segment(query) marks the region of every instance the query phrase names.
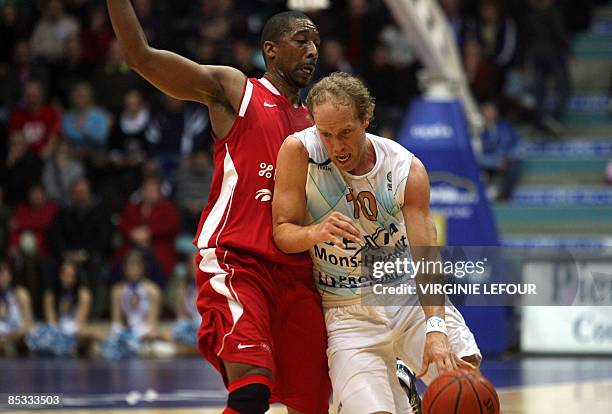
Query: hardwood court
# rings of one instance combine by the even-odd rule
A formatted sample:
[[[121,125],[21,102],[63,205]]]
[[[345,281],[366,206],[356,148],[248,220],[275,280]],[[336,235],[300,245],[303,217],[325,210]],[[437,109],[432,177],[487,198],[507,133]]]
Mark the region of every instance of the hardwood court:
[[[13,393],[63,393],[65,407],[58,410],[14,410],[1,401],[0,412],[18,413],[79,414],[205,414],[220,413],[225,399],[225,391],[216,373],[200,360],[191,359],[158,361],[154,360],[137,360],[111,364],[103,361],[53,360],[14,360],[0,359],[0,394]],[[612,412],[612,358],[585,358],[579,359],[546,357],[498,360],[485,360],[482,371],[498,388],[503,414],[563,414],[567,413],[606,414]],[[277,414],[286,412],[282,406],[274,406],[268,413]]]

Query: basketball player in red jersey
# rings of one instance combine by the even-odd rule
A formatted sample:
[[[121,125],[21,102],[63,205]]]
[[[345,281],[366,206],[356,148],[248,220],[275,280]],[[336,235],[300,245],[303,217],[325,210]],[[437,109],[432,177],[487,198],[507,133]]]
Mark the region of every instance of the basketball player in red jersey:
[[[223,413],[259,414],[267,411],[270,402],[279,401],[286,405],[290,413],[319,414],[327,411],[330,389],[325,352],[326,336],[320,300],[312,281],[310,258],[306,255],[286,255],[278,250],[272,241],[271,204],[277,153],[285,137],[311,125],[306,109],[299,100],[298,91],[309,83],[316,64],[320,40],[317,28],[306,15],[294,11],[274,15],[263,28],[261,45],[267,67],[266,76],[260,79],[248,79],[238,70],[230,67],[201,65],[171,52],[150,47],[129,0],[106,0],[115,32],[131,67],[164,93],[179,99],[199,102],[208,106],[215,140],[214,147],[215,168],[208,205],[204,209],[195,242],[200,252],[197,277],[199,313],[203,316],[198,339],[200,351],[222,374],[229,392],[227,405]]]

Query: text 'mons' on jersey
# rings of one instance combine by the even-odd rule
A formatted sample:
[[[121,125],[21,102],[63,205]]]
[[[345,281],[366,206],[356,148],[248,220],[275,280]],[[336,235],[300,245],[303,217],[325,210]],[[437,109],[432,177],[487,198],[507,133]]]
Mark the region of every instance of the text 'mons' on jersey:
[[[202,214],[194,242],[199,249],[222,247],[226,249],[237,250],[275,262],[294,264],[309,263],[308,255],[286,255],[275,246],[272,235],[272,223],[271,210],[277,154],[285,138],[293,133],[313,125],[303,104],[295,108],[266,77],[259,79],[248,78],[245,83],[238,114],[230,130],[224,138],[214,140],[214,172],[208,202]]]
[[[319,243],[310,250],[313,266],[313,275],[325,306],[338,306],[359,302],[362,288],[378,283],[392,284],[401,282],[405,277],[400,276],[386,280],[375,279],[369,274],[364,274],[362,263],[364,253],[372,257],[379,252],[410,258],[409,245],[402,210],[405,190],[413,154],[392,140],[369,134],[365,134],[375,150],[376,161],[372,170],[359,177],[342,171],[333,164],[320,138],[316,127],[310,127],[292,135],[302,142],[309,155],[308,175],[306,183],[307,211],[307,224],[320,223],[336,210],[353,220],[353,224],[360,230],[364,241],[361,245],[344,239],[344,248],[339,248],[331,243]]]

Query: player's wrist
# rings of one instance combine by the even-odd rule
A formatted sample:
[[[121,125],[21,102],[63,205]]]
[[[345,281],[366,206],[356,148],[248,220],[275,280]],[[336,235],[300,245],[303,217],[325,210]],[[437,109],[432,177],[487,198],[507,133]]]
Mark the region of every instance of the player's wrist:
[[[448,330],[444,318],[441,316],[434,315],[436,316],[431,316],[425,321],[426,327],[426,335],[434,332],[441,333],[448,336]]]

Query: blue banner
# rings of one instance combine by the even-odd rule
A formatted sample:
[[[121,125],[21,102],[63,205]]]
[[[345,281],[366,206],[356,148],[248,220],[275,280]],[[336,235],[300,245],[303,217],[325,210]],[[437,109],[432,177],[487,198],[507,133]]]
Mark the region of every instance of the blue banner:
[[[480,172],[473,153],[467,122],[460,101],[433,101],[422,99],[415,99],[411,105],[398,136],[398,142],[415,154],[424,164],[430,177],[431,193],[431,207],[438,231],[440,244],[451,246],[497,246],[499,241],[495,223],[480,177]],[[510,309],[502,307],[459,307],[475,337],[482,352],[488,354],[499,354],[504,352],[508,345],[508,321]]]
[[[498,237],[493,216],[480,179],[480,172],[473,153],[466,120],[459,101],[430,101],[422,99],[415,99],[412,104],[401,129],[398,141],[417,156],[424,164],[429,174],[431,186],[431,206],[433,213],[437,215],[438,232],[443,231],[441,242],[446,245],[457,246],[477,245],[482,246],[491,246],[498,245]]]

